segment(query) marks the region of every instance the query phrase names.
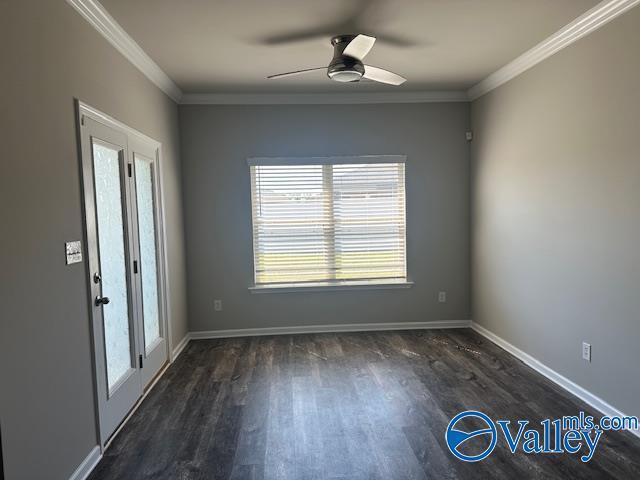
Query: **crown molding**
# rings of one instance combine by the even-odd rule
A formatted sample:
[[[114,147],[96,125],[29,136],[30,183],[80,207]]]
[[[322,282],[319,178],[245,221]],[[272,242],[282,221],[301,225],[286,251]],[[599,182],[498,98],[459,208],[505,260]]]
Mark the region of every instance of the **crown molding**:
[[[153,83],[176,102],[180,102],[182,95],[181,90],[171,79],[143,50],[125,31],[97,0],[66,0],[76,10],[106,39]]]
[[[599,28],[639,4],[640,0],[605,0],[600,3],[537,45],[488,76],[467,91],[386,92],[352,93],[287,94],[184,94],[165,72],[159,67],[125,31],[97,0],[65,0],[75,9],[122,54],[157,86],[177,103],[191,105],[263,105],[286,104],[359,104],[465,102],[474,100],[505,83]]]
[[[549,37],[470,88],[467,93],[470,100],[474,100],[514,78],[529,69],[580,39],[596,30],[640,3],[640,0],[604,0]]]
[[[180,103],[188,105],[264,105],[287,104],[373,104],[396,103],[420,103],[469,102],[466,92],[462,91],[427,91],[425,92],[398,92],[340,93],[290,94],[184,94]]]

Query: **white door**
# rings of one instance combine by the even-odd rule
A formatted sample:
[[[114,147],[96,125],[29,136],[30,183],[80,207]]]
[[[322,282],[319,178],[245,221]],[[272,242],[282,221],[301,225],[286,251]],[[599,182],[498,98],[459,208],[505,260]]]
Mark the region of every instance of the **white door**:
[[[130,145],[133,169],[133,188],[135,192],[134,200],[136,214],[135,241],[138,260],[135,265],[137,283],[136,287],[139,294],[139,329],[141,334],[138,340],[142,366],[142,381],[145,386],[153,379],[167,360],[167,338],[164,319],[165,315],[161,298],[163,280],[162,269],[162,245],[159,226],[161,209],[159,204],[157,150],[154,146],[137,139],[131,139]]]
[[[81,115],[81,138],[88,266],[98,409],[101,442],[103,446],[142,395],[145,388],[167,361],[167,346],[162,282],[163,274],[161,258],[162,248],[158,225],[159,213],[157,167],[157,146],[130,136],[124,130],[107,125],[86,115]]]

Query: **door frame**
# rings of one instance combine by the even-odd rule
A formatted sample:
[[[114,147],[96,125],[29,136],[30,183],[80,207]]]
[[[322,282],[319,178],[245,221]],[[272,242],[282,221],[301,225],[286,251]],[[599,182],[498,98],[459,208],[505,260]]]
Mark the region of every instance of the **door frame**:
[[[90,200],[85,191],[85,182],[92,182],[93,178],[88,178],[83,163],[83,127],[85,117],[123,134],[135,143],[143,143],[155,148],[155,158],[156,176],[153,187],[156,198],[154,215],[157,223],[157,265],[160,323],[161,331],[166,333],[166,353],[167,363],[172,362],[172,333],[170,317],[171,313],[171,305],[169,296],[170,286],[168,274],[169,264],[167,250],[167,238],[164,193],[162,144],[80,100],[74,99],[77,125],[77,142],[81,183],[83,226],[83,240],[86,259],[85,266],[91,337],[95,418],[98,444],[103,452],[108,442],[103,437],[100,424],[100,400],[102,391],[97,364],[97,355],[102,349],[96,344],[97,334],[94,330],[94,320],[92,287],[91,278],[92,272],[89,257],[89,245],[96,240],[93,236],[95,229],[95,207],[89,204]],[[124,164],[133,160],[133,150],[126,145]],[[149,383],[143,386],[143,392],[139,400],[143,398],[147,390],[154,384],[149,378]],[[112,439],[119,431],[122,425],[112,433]],[[123,420],[123,424],[128,419],[128,415]],[[133,408],[137,408],[137,402]]]

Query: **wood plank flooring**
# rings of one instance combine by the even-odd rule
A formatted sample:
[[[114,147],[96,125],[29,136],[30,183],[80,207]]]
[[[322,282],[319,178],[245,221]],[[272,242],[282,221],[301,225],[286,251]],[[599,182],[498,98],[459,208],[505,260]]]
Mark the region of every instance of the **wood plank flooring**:
[[[445,445],[445,430],[452,416],[466,409],[477,409],[495,419],[529,419],[537,428],[542,419],[578,414],[581,409],[599,418],[594,410],[470,329],[295,335],[193,341],[169,369],[111,445],[89,480],[142,479],[285,479],[289,480],[320,479],[543,479],[640,479],[640,440],[627,432],[604,432],[592,461],[583,464],[576,454],[527,455],[521,452],[512,455],[501,438],[492,454],[481,462],[465,463],[453,457]]]

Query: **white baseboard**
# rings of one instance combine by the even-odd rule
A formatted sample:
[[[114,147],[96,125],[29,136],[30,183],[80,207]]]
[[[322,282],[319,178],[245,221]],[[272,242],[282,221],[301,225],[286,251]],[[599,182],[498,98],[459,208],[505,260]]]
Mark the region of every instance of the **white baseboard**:
[[[447,320],[443,321],[421,322],[387,323],[341,324],[323,325],[255,328],[224,330],[198,331],[190,332],[190,339],[208,339],[253,336],[278,335],[316,333],[329,333],[397,330],[432,329],[461,328],[468,328],[472,325],[470,320]]]
[[[100,448],[97,444],[89,453],[86,457],[74,472],[69,478],[69,480],[85,480],[89,475],[98,463],[102,457]]]
[[[187,333],[175,348],[171,351],[171,355],[170,362],[173,363],[183,351],[188,344],[190,340],[190,333],[187,332]]]
[[[171,358],[172,363],[176,360],[191,340],[242,337],[276,335],[319,333],[357,332],[372,331],[406,330],[425,329],[470,328],[472,320],[447,320],[445,321],[421,322],[387,323],[347,324],[300,326],[255,328],[223,330],[201,331],[189,332],[172,351]]]
[[[489,330],[475,322],[471,321],[471,328],[489,340],[502,348],[535,370],[580,399],[605,415],[610,416],[628,416],[599,397],[544,364],[532,356],[521,350]],[[633,434],[640,437],[640,430],[628,430]]]
[[[103,456],[99,445],[94,448],[78,467],[69,480],[85,480],[96,466]],[[155,378],[124,419],[105,445],[104,448],[106,450],[136,411],[164,374],[171,364],[167,362],[164,367],[159,371]],[[188,343],[189,337],[187,334],[175,350],[179,354]]]
[[[470,320],[447,320],[443,321],[353,324],[344,324],[280,327],[203,331],[189,332],[172,351],[172,363],[179,356],[192,339],[209,339],[254,336],[318,333],[358,332],[369,331],[410,330],[460,328],[471,328],[489,340],[502,348],[535,370],[602,413],[609,416],[626,416],[625,414],[597,396],[545,365],[541,362],[480,325]],[[99,446],[95,446],[68,480],[85,480],[98,463],[102,457]],[[144,398],[153,387],[152,385],[124,422],[133,414]],[[640,430],[629,430],[633,434],[640,437]],[[156,378],[156,382],[162,376],[165,370]]]

